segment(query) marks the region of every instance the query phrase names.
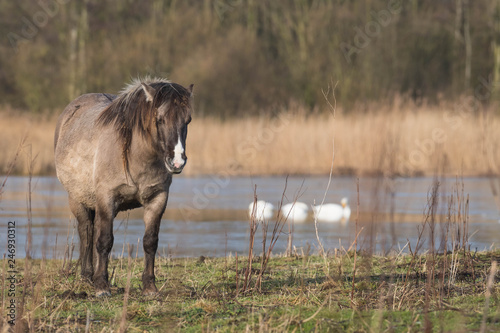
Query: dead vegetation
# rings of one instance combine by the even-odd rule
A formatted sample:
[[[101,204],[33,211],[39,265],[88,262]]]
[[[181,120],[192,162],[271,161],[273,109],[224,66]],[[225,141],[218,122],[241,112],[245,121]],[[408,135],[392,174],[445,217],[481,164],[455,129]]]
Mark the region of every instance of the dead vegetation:
[[[390,105],[373,105],[365,110],[347,113],[338,108],[336,117],[307,112],[299,106],[286,110],[279,110],[274,117],[250,117],[223,121],[214,118],[194,116],[187,140],[187,151],[189,159],[183,174],[188,175],[210,174],[243,175],[329,174],[331,161],[331,137],[336,137],[334,175],[401,175],[406,176],[433,175],[442,169],[445,174],[453,176],[461,172],[465,176],[490,175],[499,173],[495,162],[500,160],[500,132],[493,129],[500,127],[500,118],[491,112],[459,111],[450,106],[413,106],[396,100]],[[53,135],[56,118],[2,112],[0,126],[0,170],[5,173],[23,135],[27,135],[26,143],[32,145],[32,150],[38,154],[35,174],[54,174],[53,161]],[[14,174],[28,174],[26,163],[17,163]]]

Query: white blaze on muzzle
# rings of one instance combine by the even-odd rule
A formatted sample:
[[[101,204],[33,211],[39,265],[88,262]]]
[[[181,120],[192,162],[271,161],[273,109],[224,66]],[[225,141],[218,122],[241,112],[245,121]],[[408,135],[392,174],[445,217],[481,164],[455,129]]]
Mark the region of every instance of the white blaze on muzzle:
[[[180,137],[175,147],[174,148],[174,157],[172,161],[172,163],[175,168],[179,168],[183,167],[186,161],[185,160],[183,157],[184,152],[184,148],[181,142]]]

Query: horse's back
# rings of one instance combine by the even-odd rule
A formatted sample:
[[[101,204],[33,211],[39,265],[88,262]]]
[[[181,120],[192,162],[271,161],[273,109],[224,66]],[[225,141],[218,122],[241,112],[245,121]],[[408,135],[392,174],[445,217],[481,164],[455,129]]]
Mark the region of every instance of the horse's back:
[[[98,147],[98,131],[96,124],[97,119],[106,106],[110,104],[115,96],[103,94],[85,94],[72,101],[65,109],[59,117],[56,127],[54,141],[56,173],[59,179],[68,192],[70,196],[79,201],[90,208],[94,205],[95,195],[92,182],[93,176],[93,166],[95,153]]]
[[[61,131],[65,131],[65,127],[71,127],[71,124],[79,126],[87,124],[94,123],[97,117],[104,108],[111,103],[111,102],[117,96],[99,93],[92,93],[86,94],[80,96],[71,102],[64,110],[59,117],[56,127],[54,141],[54,147],[56,150]]]

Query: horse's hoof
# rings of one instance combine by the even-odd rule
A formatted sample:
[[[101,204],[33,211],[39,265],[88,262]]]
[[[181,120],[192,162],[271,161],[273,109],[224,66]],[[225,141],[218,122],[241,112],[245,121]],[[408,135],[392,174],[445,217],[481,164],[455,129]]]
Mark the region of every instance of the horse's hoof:
[[[104,297],[111,296],[111,294],[109,290],[100,290],[96,292],[96,296],[99,297]]]
[[[142,295],[145,296],[154,296],[158,295],[158,291],[155,289],[153,290],[149,289],[145,289],[147,290],[143,290]]]

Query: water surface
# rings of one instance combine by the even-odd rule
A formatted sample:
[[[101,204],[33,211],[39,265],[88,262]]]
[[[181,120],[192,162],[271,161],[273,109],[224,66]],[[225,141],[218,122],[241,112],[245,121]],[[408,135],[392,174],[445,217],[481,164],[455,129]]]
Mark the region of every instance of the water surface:
[[[168,205],[161,227],[159,255],[179,257],[190,256],[223,256],[229,253],[243,255],[249,252],[249,223],[247,215],[248,205],[253,199],[255,185],[258,198],[268,201],[278,206],[285,188],[286,177],[239,177],[227,178],[220,176],[195,177],[191,178],[179,176],[174,178]],[[24,258],[28,231],[28,189],[31,182],[31,211],[32,257],[60,258],[74,246],[73,257],[78,257],[78,237],[76,229],[76,222],[69,209],[66,192],[55,177],[40,177],[30,180],[26,177],[9,177],[0,200],[0,231],[0,255],[6,252],[8,221],[16,221],[16,257]],[[379,252],[406,250],[408,241],[414,249],[428,203],[429,192],[433,182],[433,178],[417,178],[390,180],[379,178],[359,178],[359,209],[358,230],[362,230],[358,239],[359,248]],[[357,190],[356,177],[339,177],[332,180],[324,201],[338,203],[343,196],[349,198],[352,214],[350,221],[346,223],[318,223],[318,233],[311,214],[308,221],[293,226],[293,245],[298,252],[318,250],[318,237],[326,250],[348,249],[354,241],[356,233]],[[499,212],[491,192],[490,178],[468,178],[463,180],[464,195],[469,195],[469,239],[471,248],[481,250],[497,247],[500,236]],[[116,257],[126,253],[125,244],[140,245],[137,255],[142,256],[142,236],[145,228],[142,219],[142,208],[119,214],[114,222],[115,240],[112,254]],[[298,195],[298,200],[310,204],[319,203],[323,200],[329,177],[307,177],[289,177],[286,186],[284,203],[292,202]],[[457,187],[456,179],[449,178],[440,181],[435,233],[435,247],[443,246],[442,236],[449,210],[454,217],[458,215],[456,204],[449,206],[450,196]],[[274,248],[274,253],[283,253],[286,248],[289,228],[286,224]],[[431,243],[427,228],[422,237],[423,249],[428,249]],[[261,229],[259,227],[255,247],[258,252],[262,250]],[[458,181],[458,194],[462,194],[462,182]],[[456,233],[448,233],[448,244]]]

